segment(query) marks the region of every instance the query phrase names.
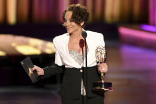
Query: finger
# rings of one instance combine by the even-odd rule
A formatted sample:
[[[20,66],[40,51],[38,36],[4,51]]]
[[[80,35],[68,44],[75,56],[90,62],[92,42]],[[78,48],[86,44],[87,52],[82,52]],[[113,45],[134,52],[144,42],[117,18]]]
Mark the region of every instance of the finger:
[[[37,70],[37,66],[35,64],[34,67],[33,66],[32,71],[35,70]]]
[[[33,68],[37,67],[35,64]]]
[[[103,73],[105,73],[109,70],[107,69],[103,71],[105,72]]]
[[[100,64],[100,63],[98,63],[97,65],[99,68]]]
[[[42,75],[42,73],[41,72],[37,72],[38,75]]]
[[[102,72],[107,72],[108,70],[107,66],[106,66],[102,68]]]
[[[107,68],[102,68],[102,71],[105,71],[106,69]]]
[[[102,69],[103,65],[99,63],[98,66],[101,70]]]

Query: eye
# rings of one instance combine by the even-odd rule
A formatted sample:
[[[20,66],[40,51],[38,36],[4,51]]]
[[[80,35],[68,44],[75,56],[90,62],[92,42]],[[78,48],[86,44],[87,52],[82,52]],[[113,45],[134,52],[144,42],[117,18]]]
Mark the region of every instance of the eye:
[[[70,22],[74,22],[75,21],[71,19]]]
[[[63,21],[66,22],[66,19],[64,17]]]

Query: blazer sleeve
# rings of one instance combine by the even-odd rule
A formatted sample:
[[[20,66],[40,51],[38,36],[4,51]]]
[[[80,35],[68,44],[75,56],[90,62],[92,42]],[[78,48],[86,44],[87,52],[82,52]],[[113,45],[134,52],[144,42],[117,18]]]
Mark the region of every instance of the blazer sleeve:
[[[99,42],[99,46],[101,46],[101,45],[105,47],[104,35],[100,33],[99,34],[99,40],[98,38]],[[104,75],[105,77],[105,72]],[[100,71],[99,73],[101,73]],[[106,54],[107,54],[107,53],[106,52]]]
[[[63,72],[65,68],[64,63],[62,60],[61,56],[59,54],[57,46],[58,48],[57,44],[57,40],[58,42],[57,38],[54,38],[53,41],[55,48],[55,64],[51,65],[53,66],[48,66],[44,68],[43,67],[44,72],[44,76],[42,76],[42,79],[49,77],[53,75],[55,75]]]
[[[64,65],[63,59],[62,58],[59,53],[59,48],[60,44],[63,44],[58,42],[61,41],[58,37],[55,37],[53,40],[54,45],[55,49],[55,64],[59,65],[60,66]]]
[[[63,72],[65,68],[64,64],[63,66],[58,66],[57,64],[53,64],[53,65],[45,67],[44,69],[43,67],[44,73],[45,74],[41,77],[42,79],[47,78],[53,75],[60,74],[58,73],[63,73]]]
[[[103,34],[100,33],[99,38],[99,46],[101,46],[101,45],[105,47],[105,43]]]

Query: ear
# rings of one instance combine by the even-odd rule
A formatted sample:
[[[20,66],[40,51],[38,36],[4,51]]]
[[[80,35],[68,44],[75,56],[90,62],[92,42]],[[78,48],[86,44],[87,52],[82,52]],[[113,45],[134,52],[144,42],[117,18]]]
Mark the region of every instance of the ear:
[[[81,22],[81,26],[83,26],[84,22],[85,21]]]

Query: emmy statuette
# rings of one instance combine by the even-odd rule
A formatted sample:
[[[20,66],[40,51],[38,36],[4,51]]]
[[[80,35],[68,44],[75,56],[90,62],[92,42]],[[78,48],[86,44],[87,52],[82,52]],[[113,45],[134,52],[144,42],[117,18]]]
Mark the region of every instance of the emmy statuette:
[[[104,74],[105,73],[101,72],[101,81],[99,81],[95,83],[94,82],[94,86],[93,90],[97,92],[101,92],[102,93],[108,91],[113,91],[112,84],[112,82],[104,81]],[[101,46],[98,46],[95,51],[96,58],[98,63],[102,63],[106,62],[106,52],[105,47]],[[103,70],[105,70],[104,68]]]

